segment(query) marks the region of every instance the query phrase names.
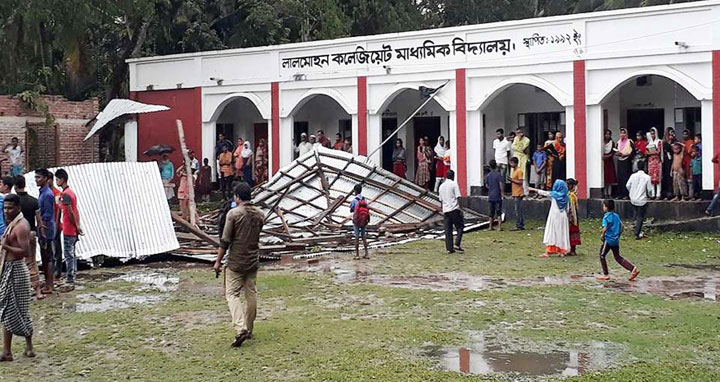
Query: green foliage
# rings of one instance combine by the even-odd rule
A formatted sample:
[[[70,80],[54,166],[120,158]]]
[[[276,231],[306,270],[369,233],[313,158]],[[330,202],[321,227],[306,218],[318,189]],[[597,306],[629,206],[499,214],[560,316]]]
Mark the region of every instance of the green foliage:
[[[352,36],[358,36],[507,20],[669,3],[676,0],[257,0],[5,0],[0,2],[0,46],[4,47],[0,60],[0,94],[16,94],[28,90],[61,95],[74,100],[97,96],[103,101],[127,95],[127,58],[258,46]]]

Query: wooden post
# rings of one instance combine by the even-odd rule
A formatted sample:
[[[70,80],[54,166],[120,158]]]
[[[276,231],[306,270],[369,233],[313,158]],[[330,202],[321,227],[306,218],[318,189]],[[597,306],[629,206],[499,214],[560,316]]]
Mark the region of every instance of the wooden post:
[[[190,225],[197,226],[196,217],[196,209],[193,177],[191,167],[191,162],[189,157],[185,139],[183,126],[181,120],[176,120],[180,144],[184,162],[184,166],[186,171],[186,180],[189,187],[188,195],[189,199],[190,221]]]

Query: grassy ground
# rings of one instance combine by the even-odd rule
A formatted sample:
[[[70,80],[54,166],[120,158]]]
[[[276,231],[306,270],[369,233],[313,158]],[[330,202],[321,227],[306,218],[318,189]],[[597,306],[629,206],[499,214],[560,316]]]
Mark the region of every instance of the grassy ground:
[[[472,376],[440,370],[435,360],[424,357],[422,349],[429,344],[449,347],[466,345],[472,332],[481,332],[505,348],[543,351],[598,341],[612,343],[616,353],[610,368],[569,379],[580,381],[720,381],[720,303],[697,299],[671,299],[598,287],[598,282],[582,281],[565,285],[533,285],[474,291],[463,289],[451,291],[395,288],[362,281],[339,283],[335,274],[344,269],[382,277],[447,273],[524,280],[547,276],[592,275],[598,271],[598,222],[584,222],[584,245],[578,257],[540,260],[542,231],[534,229],[522,232],[471,233],[465,237],[466,254],[446,256],[441,241],[424,241],[377,251],[372,260],[353,263],[346,254],[311,265],[267,266],[259,275],[259,317],[253,339],[238,349],[228,347],[233,334],[219,282],[209,268],[177,266],[161,271],[180,275],[178,289],[166,292],[141,288],[141,284],[123,281],[107,281],[108,276],[150,267],[123,267],[85,272],[82,290],[32,304],[38,359],[22,359],[21,341],[15,341],[16,362],[0,365],[0,381],[38,381],[47,379],[69,381],[173,381],[471,381],[507,379],[506,375]],[[642,268],[642,277],[718,275],[702,271],[664,266],[669,263],[720,265],[720,236],[665,234],[640,242],[626,240],[621,244],[625,255]],[[75,312],[86,293],[120,293],[138,300],[148,296],[162,296],[162,302],[92,313]],[[627,277],[626,272],[611,262],[611,275]]]

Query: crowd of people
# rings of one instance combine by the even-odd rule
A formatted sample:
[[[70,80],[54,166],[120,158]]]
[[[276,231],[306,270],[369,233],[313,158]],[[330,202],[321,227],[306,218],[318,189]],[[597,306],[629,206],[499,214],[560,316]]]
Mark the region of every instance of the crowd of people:
[[[296,156],[301,156],[309,152],[318,147],[322,147],[330,149],[352,153],[353,151],[352,143],[350,138],[343,139],[342,134],[338,133],[336,135],[336,139],[334,144],[326,137],[323,130],[318,130],[316,135],[310,135],[308,139],[308,133],[301,133],[300,138],[300,142],[296,145],[294,149]]]
[[[1,177],[0,182],[0,206],[4,213],[0,215],[0,270],[0,313],[3,329],[3,348],[0,361],[13,361],[11,345],[13,335],[25,338],[26,344],[24,356],[34,357],[32,341],[33,327],[29,312],[31,298],[44,299],[58,288],[60,292],[73,291],[77,267],[75,250],[79,237],[85,234],[81,228],[76,195],[68,184],[68,173],[62,168],[53,173],[46,169],[37,169],[35,173],[35,182],[39,189],[39,199],[32,197],[25,191],[26,181],[22,175]],[[36,260],[36,250],[39,246],[43,268],[38,268]],[[63,265],[65,265],[66,277],[64,284],[61,280]],[[10,193],[14,187],[15,194]]]
[[[643,171],[650,175],[653,188],[652,200],[699,200],[702,189],[702,138],[700,133],[694,135],[687,129],[683,130],[681,139],[677,138],[675,130],[668,126],[661,138],[657,129],[653,127],[646,133],[641,131],[637,133],[634,140],[629,135],[627,129],[621,127],[618,141],[614,141],[611,130],[606,130],[604,134],[603,156],[604,182],[604,198],[616,197],[620,199],[629,199],[629,193],[626,184],[632,173],[638,169],[640,163],[644,164]]]
[[[419,139],[415,157],[416,163],[416,169],[414,179],[414,183],[423,188],[430,190],[431,183],[434,179],[434,192],[438,192],[441,185],[445,178],[446,172],[451,168],[450,145],[450,141],[440,136],[435,147],[430,149],[430,139],[426,136]],[[392,172],[405,180],[407,176],[407,161],[406,150],[402,139],[396,139],[392,155]]]

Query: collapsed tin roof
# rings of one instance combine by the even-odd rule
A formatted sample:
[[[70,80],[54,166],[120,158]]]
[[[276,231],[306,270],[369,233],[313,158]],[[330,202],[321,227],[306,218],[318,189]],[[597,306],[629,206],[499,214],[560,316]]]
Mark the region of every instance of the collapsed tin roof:
[[[336,231],[352,228],[352,215],[349,206],[354,197],[354,186],[359,183],[363,186],[362,194],[368,202],[371,217],[368,229],[382,231],[409,231],[431,226],[442,220],[441,203],[437,195],[377,166],[366,157],[321,147],[302,156],[281,170],[267,183],[258,187],[253,196],[253,202],[263,208],[266,213],[265,232],[289,235],[299,231],[318,236],[320,231]],[[480,220],[482,216],[470,210],[465,210],[465,220]]]

